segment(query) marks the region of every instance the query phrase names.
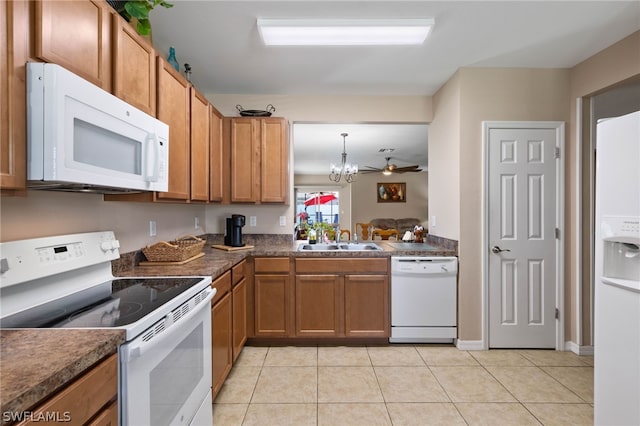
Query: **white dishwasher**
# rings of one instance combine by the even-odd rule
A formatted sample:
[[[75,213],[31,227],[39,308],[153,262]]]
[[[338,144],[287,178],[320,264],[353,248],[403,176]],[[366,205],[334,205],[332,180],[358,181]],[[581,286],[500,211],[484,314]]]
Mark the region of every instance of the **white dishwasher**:
[[[452,257],[392,256],[391,261],[391,336],[389,340],[392,343],[444,343],[453,342],[457,335],[457,257]]]

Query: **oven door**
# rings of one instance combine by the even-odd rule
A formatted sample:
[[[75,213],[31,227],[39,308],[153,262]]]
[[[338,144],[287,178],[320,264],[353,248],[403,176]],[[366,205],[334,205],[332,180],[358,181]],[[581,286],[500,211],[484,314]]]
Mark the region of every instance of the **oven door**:
[[[194,418],[200,419],[203,415],[207,417],[206,424],[212,424],[211,400],[205,402],[206,397],[211,398],[212,375],[211,366],[211,318],[210,301],[215,293],[214,289],[209,289],[208,295],[195,305],[185,308],[193,299],[177,308],[156,324],[131,341],[121,345],[119,350],[120,364],[120,389],[119,396],[121,425],[191,425]],[[209,413],[198,413],[203,409]]]

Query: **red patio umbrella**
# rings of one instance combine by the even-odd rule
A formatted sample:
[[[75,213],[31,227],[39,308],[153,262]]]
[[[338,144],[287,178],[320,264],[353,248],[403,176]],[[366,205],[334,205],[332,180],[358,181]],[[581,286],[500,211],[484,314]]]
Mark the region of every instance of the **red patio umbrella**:
[[[306,200],[305,199],[304,205],[307,206],[321,204],[325,204],[332,201],[332,200],[336,200],[337,198],[334,194],[330,193],[327,194],[319,193]]]

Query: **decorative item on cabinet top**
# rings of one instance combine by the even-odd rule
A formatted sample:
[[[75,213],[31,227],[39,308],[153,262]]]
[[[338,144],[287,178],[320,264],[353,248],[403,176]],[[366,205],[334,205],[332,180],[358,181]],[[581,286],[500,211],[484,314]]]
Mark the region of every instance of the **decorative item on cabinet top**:
[[[113,9],[117,11],[119,15],[132,24],[134,20],[137,21],[135,27],[138,34],[148,36],[151,32],[151,24],[149,18],[149,12],[158,5],[167,8],[172,8],[173,4],[163,0],[107,0],[107,2]]]
[[[276,111],[275,107],[272,104],[268,104],[264,110],[246,110],[239,104],[235,106],[237,110],[241,116],[258,117],[271,117],[272,113]]]

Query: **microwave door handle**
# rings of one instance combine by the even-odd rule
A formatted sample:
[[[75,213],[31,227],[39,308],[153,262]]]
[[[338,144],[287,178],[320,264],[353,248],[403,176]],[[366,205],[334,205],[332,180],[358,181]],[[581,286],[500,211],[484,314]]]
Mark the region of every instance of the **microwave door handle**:
[[[144,178],[146,182],[156,182],[158,179],[159,157],[160,154],[159,149],[157,136],[155,134],[149,133],[145,140],[145,174]]]

